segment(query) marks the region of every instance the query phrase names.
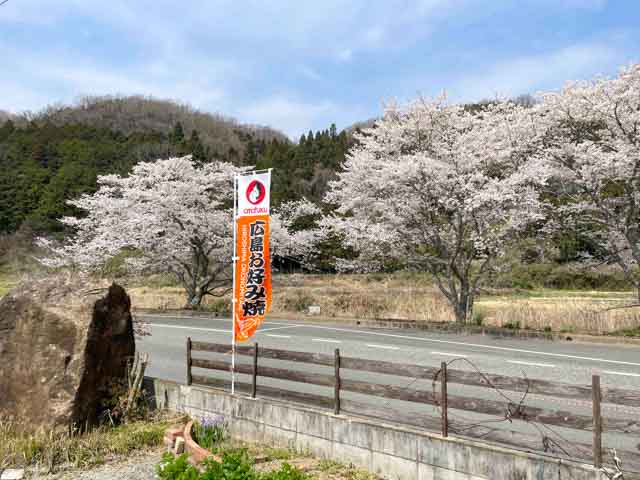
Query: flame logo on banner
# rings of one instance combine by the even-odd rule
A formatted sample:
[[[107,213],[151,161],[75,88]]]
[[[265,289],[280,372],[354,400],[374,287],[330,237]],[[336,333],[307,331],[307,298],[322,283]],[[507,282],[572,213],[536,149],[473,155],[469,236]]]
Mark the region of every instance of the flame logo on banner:
[[[248,186],[246,192],[246,197],[249,202],[253,205],[257,205],[263,201],[266,195],[266,189],[264,185],[258,180],[253,180]]]

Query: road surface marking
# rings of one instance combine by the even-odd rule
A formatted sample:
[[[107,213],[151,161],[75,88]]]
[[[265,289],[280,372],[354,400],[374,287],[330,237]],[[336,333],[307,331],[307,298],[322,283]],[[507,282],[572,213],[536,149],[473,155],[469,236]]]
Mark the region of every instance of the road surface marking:
[[[531,350],[495,346],[436,339],[411,336],[407,335],[393,334],[352,329],[317,325],[311,324],[290,324],[287,326],[296,327],[304,327],[330,331],[353,333],[360,335],[367,335],[392,338],[405,339],[444,344],[487,349],[491,350],[530,354],[535,355],[588,361],[640,367],[640,363],[581,356],[548,352],[543,352]],[[227,332],[227,330],[221,330],[192,327],[175,327],[181,328]],[[148,323],[152,326],[156,325],[160,326],[173,327],[172,325],[167,325]],[[174,317],[183,320],[195,317]],[[281,325],[285,325],[283,323],[269,322],[270,324]],[[150,315],[137,315],[140,316],[152,316]],[[227,319],[224,321],[231,321]]]
[[[464,358],[468,357],[466,356],[468,355],[445,352],[431,351],[433,352],[429,352],[433,355],[438,355],[451,356]]]
[[[620,375],[625,376],[640,377],[640,374],[623,372],[611,371],[603,371],[604,374]]]
[[[368,344],[365,346],[373,348],[378,348],[392,350],[398,350],[399,348],[399,347],[387,345],[372,344]]]
[[[164,319],[184,321],[185,320],[196,320],[209,321],[231,323],[231,318],[221,317],[192,316],[174,316],[158,314],[159,315],[147,314],[134,314],[134,317],[139,317],[155,319]],[[284,322],[277,322],[268,320],[270,321],[266,321],[261,325],[282,325],[301,326],[299,325],[294,325]]]
[[[230,329],[226,330],[200,327],[194,327],[175,325],[159,324],[155,323],[151,323],[150,326],[155,327],[182,329],[192,330],[207,331],[217,332],[230,333],[231,331]]]
[[[555,365],[551,364],[540,363],[536,363],[521,361],[517,361],[509,360],[506,362],[514,364],[531,366],[540,367],[544,367],[555,368]]]
[[[360,335],[368,335],[395,338],[415,340],[419,341],[436,343],[488,349],[499,351],[504,351],[562,358],[574,359],[615,364],[636,366],[640,367],[640,363],[589,357],[548,352],[542,352],[530,350],[507,347],[502,347],[453,341],[442,340],[404,335],[375,332],[334,327],[321,326],[308,324],[310,325],[297,324],[297,326],[325,330],[353,333]]]
[[[272,334],[266,334],[266,336],[270,337],[279,338],[283,338],[290,339],[291,337],[290,335],[286,335]]]
[[[336,343],[343,343],[339,340],[329,339],[316,338],[313,338],[312,341],[317,342]]]
[[[276,327],[263,329],[259,329],[258,332],[265,332],[269,331],[276,330],[291,328],[295,328],[298,326],[296,325],[287,325],[289,326]]]

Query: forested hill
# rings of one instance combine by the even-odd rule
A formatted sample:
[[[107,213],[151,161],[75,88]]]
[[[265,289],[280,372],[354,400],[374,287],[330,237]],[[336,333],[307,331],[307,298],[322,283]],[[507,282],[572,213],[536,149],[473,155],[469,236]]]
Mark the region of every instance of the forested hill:
[[[61,231],[57,218],[79,213],[66,204],[67,200],[95,190],[97,175],[109,173],[125,174],[138,162],[191,153],[197,161],[206,162],[217,159],[240,165],[255,165],[259,168],[274,168],[273,196],[275,203],[306,197],[316,201],[321,198],[330,180],[343,160],[350,141],[346,132],[337,133],[334,124],[325,130],[304,134],[298,143],[293,143],[282,133],[267,127],[243,125],[228,117],[200,112],[188,106],[173,102],[141,97],[87,97],[70,106],[53,106],[35,114],[15,116],[0,114],[0,234],[14,232],[24,224],[41,233]]]
[[[283,133],[268,127],[245,125],[241,125],[234,119],[220,114],[201,112],[188,105],[151,97],[135,96],[105,96],[101,97],[85,97],[80,99],[73,105],[58,105],[50,106],[28,118],[39,123],[51,123],[57,126],[72,124],[80,124],[117,131],[126,135],[143,132],[167,132],[180,122],[187,135],[196,130],[203,145],[211,149],[211,154],[219,156],[236,156],[240,159],[245,154],[247,146],[243,136],[250,135],[253,139],[269,141],[276,139],[280,141],[289,140]]]

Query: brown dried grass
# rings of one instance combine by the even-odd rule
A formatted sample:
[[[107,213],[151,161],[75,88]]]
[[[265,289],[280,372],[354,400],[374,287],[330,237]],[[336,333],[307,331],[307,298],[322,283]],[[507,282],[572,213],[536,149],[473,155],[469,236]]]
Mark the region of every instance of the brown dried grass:
[[[319,305],[323,318],[392,319],[435,322],[454,322],[454,316],[446,299],[425,276],[396,274],[392,275],[375,274],[369,275],[313,275],[293,274],[275,277],[272,315],[277,316],[299,316],[306,313],[310,305]],[[603,292],[547,290],[521,292],[500,290],[482,295],[476,302],[474,320],[484,325],[568,332],[610,333],[640,327],[640,308],[607,310],[634,302],[633,292]],[[138,287],[129,289],[134,308],[163,309],[180,309],[185,303],[184,291],[178,287]],[[204,309],[226,313],[230,300],[208,297],[203,305]]]

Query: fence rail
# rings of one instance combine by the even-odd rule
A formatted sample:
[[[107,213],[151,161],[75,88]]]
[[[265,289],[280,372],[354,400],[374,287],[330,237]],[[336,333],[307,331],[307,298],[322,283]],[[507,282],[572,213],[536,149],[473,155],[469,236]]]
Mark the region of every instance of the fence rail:
[[[519,420],[551,427],[561,427],[593,432],[592,445],[571,442],[573,448],[587,452],[597,468],[603,464],[602,432],[613,432],[640,436],[640,419],[634,420],[601,416],[601,403],[640,408],[640,391],[601,387],[599,377],[594,374],[591,386],[585,386],[451,369],[444,361],[440,368],[340,356],[339,348],[333,355],[266,348],[255,346],[236,346],[236,354],[254,358],[252,363],[236,363],[234,372],[251,376],[251,383],[236,382],[236,389],[256,396],[258,392],[265,396],[299,402],[323,408],[333,409],[336,414],[343,412],[386,419],[438,431],[447,436],[450,432],[509,444],[528,449],[540,449],[541,439],[516,432],[492,429],[488,431],[477,426],[464,424],[449,419],[449,410],[468,411],[502,418],[509,421]],[[192,352],[208,352],[231,355],[231,347],[227,345],[192,341],[187,338],[187,382],[225,389],[230,381],[193,374],[192,368],[231,372],[231,362],[192,357]],[[428,418],[388,407],[383,407],[341,398],[341,391],[432,406],[441,409],[441,419]],[[432,391],[344,378],[341,374],[341,370],[351,370],[409,378],[432,380],[434,387]],[[584,401],[592,404],[592,416],[525,405],[524,400],[529,394]],[[488,400],[448,394],[449,384],[486,388],[522,393],[523,397],[521,402]],[[262,385],[258,386],[258,376],[333,388],[333,397]],[[259,359],[270,359],[332,367],[333,373],[318,373],[259,365]],[[640,452],[626,451],[627,458],[640,465]]]

